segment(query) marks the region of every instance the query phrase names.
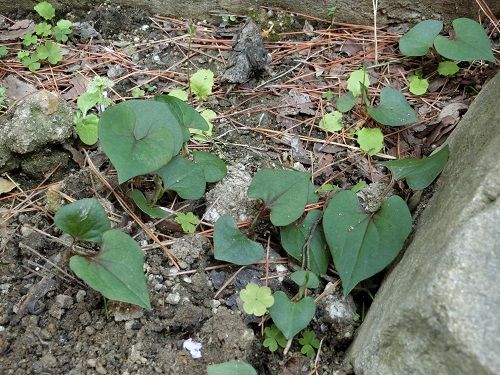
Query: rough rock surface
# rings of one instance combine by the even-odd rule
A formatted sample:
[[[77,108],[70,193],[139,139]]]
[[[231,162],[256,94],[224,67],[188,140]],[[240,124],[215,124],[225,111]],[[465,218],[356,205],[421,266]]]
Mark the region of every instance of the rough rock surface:
[[[26,97],[17,104],[11,118],[1,123],[0,124],[0,171],[4,171],[16,166],[18,163],[17,158],[21,155],[33,156],[33,152],[42,151],[46,145],[51,145],[65,142],[73,133],[73,127],[72,110],[66,103],[55,95],[47,91],[39,91]]]
[[[500,110],[497,103],[500,93],[500,72],[483,89],[448,141],[450,148],[450,159],[437,183],[436,192],[423,212],[414,238],[400,262],[383,283],[350,350],[350,359],[357,375],[439,374],[444,375],[473,374],[477,375],[500,374],[500,255],[500,165],[498,161]]]

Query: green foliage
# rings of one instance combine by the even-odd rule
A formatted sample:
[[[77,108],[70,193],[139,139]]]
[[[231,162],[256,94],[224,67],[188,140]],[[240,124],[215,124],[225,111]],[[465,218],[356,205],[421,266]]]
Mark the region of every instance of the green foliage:
[[[413,94],[418,96],[426,93],[429,86],[429,84],[428,80],[421,77],[420,75],[414,74],[409,77],[409,91]]]
[[[265,340],[263,342],[263,346],[269,349],[273,353],[279,348],[277,347],[285,348],[287,344],[287,340],[282,333],[274,323],[271,327],[266,327],[264,331],[265,336]]]
[[[8,55],[8,48],[5,46],[0,46],[0,58],[2,58]]]
[[[378,107],[369,107],[368,112],[371,117],[380,124],[390,126],[402,126],[412,124],[419,120],[415,112],[411,107],[402,93],[396,89],[388,87],[384,87],[381,91],[380,96],[380,102]]]
[[[128,235],[118,230],[113,229],[103,233],[101,250],[97,256],[91,258],[78,255],[73,256],[70,260],[70,267],[77,276],[83,280],[94,289],[98,291],[107,298],[115,300],[138,305],[145,308],[151,308],[148,288],[143,270],[144,256],[138,244]]]
[[[31,71],[33,72],[39,69],[41,65],[39,61],[40,60],[36,53],[31,53],[28,51],[22,50],[17,53],[17,56],[21,63],[27,68]]]
[[[449,152],[449,148],[447,145],[427,158],[419,159],[410,158],[383,162],[382,164],[389,168],[393,174],[395,179],[399,180],[405,178],[409,187],[414,190],[422,190],[431,184],[443,169],[448,159]]]
[[[76,130],[79,137],[82,142],[87,145],[91,145],[95,144],[98,140],[98,125],[99,119],[97,115],[93,114],[90,114],[83,117],[79,117],[76,114],[75,120]]]
[[[179,89],[173,89],[168,95],[168,96],[172,96],[177,98],[185,102],[188,100],[188,94],[185,90]]]
[[[214,237],[214,255],[215,259],[224,261],[240,265],[245,265],[252,264],[264,258],[264,250],[261,244],[258,243],[249,239],[239,231],[237,226],[233,219],[228,215],[224,215],[218,219],[215,225],[213,239]]]
[[[223,179],[227,173],[227,168],[224,162],[220,158],[213,154],[208,152],[199,151],[195,151],[192,153],[194,162],[202,168],[205,180],[210,183],[214,183]]]
[[[56,64],[61,61],[63,57],[61,51],[61,47],[51,41],[46,41],[44,44],[39,46],[36,51],[37,55],[40,60],[47,60],[51,64]]]
[[[330,90],[329,90],[325,92],[321,95],[322,100],[323,99],[329,101],[333,100],[334,96],[334,93]]]
[[[411,215],[405,202],[398,196],[392,196],[383,200],[379,210],[373,213],[365,213],[361,208],[356,194],[350,191],[341,191],[334,195],[324,213],[323,227],[336,269],[339,273],[343,284],[344,295],[348,294],[359,282],[375,274],[385,268],[398,254],[411,230],[412,224]]]
[[[317,193],[321,194],[326,193],[333,191],[334,191],[339,188],[338,187],[330,183],[329,183],[322,185],[317,191]]]
[[[140,88],[138,87],[134,87],[131,91],[131,93],[132,97],[137,98],[139,98],[144,97],[146,92]]]
[[[317,210],[313,210],[308,212],[306,216],[302,221],[296,222],[280,228],[281,243],[286,252],[298,261],[302,263],[303,255],[303,251],[306,251],[306,269],[310,270],[318,275],[322,275],[326,273],[330,258],[327,248],[327,246],[321,226],[317,225],[321,217],[321,211]],[[310,234],[314,228],[314,233]],[[305,247],[307,239],[309,241]]]
[[[377,154],[383,149],[384,145],[384,137],[382,131],[378,128],[360,128],[356,133],[357,137],[357,141],[361,149],[367,153],[372,156]]]
[[[254,368],[250,365],[241,361],[233,360],[219,364],[209,365],[207,368],[207,375],[258,375]]]
[[[347,81],[347,87],[354,97],[358,97],[369,88],[370,84],[370,80],[366,70],[363,68],[352,72],[349,77]]]
[[[162,178],[165,189],[175,191],[182,199],[198,199],[202,197],[205,191],[206,183],[203,168],[199,165],[190,160],[176,155],[170,162],[156,172]]]
[[[6,88],[2,87],[0,87],[0,110],[4,105],[6,91]]]
[[[25,33],[23,36],[23,45],[27,47],[31,46],[32,45],[36,45],[38,41],[38,37],[37,36],[32,34],[33,33]]]
[[[362,180],[360,180],[352,187],[351,187],[350,191],[356,193],[362,190],[367,187],[367,185],[366,181]]]
[[[189,233],[194,233],[196,229],[196,227],[199,223],[199,218],[191,212],[185,213],[179,212],[176,216],[175,220],[182,228],[184,232]]]
[[[292,170],[284,170],[262,169],[256,173],[249,187],[247,194],[250,198],[258,198],[264,201],[266,207],[271,210],[270,217],[271,222],[277,226],[286,226],[299,218],[304,211],[306,204],[317,202],[317,196],[314,192],[314,186],[310,180],[310,174]]]
[[[333,111],[324,115],[322,119],[319,122],[319,126],[322,130],[326,131],[333,132],[341,130],[343,126],[342,123],[342,113],[337,111]]]
[[[349,111],[353,108],[356,103],[356,99],[352,92],[348,91],[340,96],[337,100],[335,104],[338,111],[344,113]]]
[[[103,208],[96,199],[89,198],[80,200],[62,207],[58,210],[54,218],[55,224],[62,230],[79,240],[99,243],[102,242],[102,237],[103,233],[111,229],[111,224]]]
[[[192,135],[194,139],[200,142],[206,142],[212,137],[213,125],[212,121],[217,118],[217,114],[212,110],[208,109],[204,109],[199,113],[204,119],[208,126],[208,130],[202,130],[194,128],[190,128],[189,130]]]
[[[333,4],[331,4],[327,9],[327,16],[329,19],[333,19],[337,11],[337,7]]]
[[[149,203],[144,195],[140,190],[134,189],[128,193],[129,196],[140,210],[149,216],[153,218],[166,218],[171,216],[170,213],[158,207],[154,207]]]
[[[274,304],[274,297],[272,296],[272,292],[270,288],[266,286],[260,286],[254,283],[249,283],[245,288],[240,291],[240,297],[243,302],[243,310],[248,314],[252,314],[256,316],[262,316],[267,313],[268,308]]]
[[[299,270],[301,271],[296,271],[291,274],[290,277],[299,287],[303,286],[309,289],[314,289],[318,287],[319,285],[319,280],[315,273],[314,273],[310,271]]]
[[[305,297],[297,302],[292,302],[283,291],[278,291],[274,293],[274,304],[269,309],[270,316],[275,324],[287,339],[291,339],[299,332],[308,325],[314,316],[315,315],[316,307],[314,299],[310,297]]]
[[[439,34],[443,27],[443,22],[436,20],[426,20],[417,24],[402,36],[399,42],[399,48],[402,54],[406,56],[423,56],[427,54],[432,47],[435,39]]]
[[[299,342],[302,346],[301,351],[301,353],[307,356],[308,357],[313,357],[315,353],[315,349],[319,349],[320,345],[320,341],[316,336],[315,332],[311,330],[307,330],[303,332],[302,336],[299,340]]]
[[[41,23],[36,24],[34,30],[37,35],[41,37],[47,37],[51,35],[52,35],[52,26],[49,24],[45,22],[41,22]]]
[[[34,8],[34,9],[40,16],[46,20],[50,20],[55,17],[55,10],[53,6],[49,3],[45,1],[38,3]]]
[[[205,101],[212,92],[214,81],[214,75],[212,71],[207,69],[200,69],[191,76],[190,81],[190,88],[194,95],[200,100]]]
[[[68,41],[68,37],[72,32],[72,22],[68,20],[62,19],[57,22],[52,31],[52,33],[54,37],[57,41],[64,42]]]
[[[434,46],[437,52],[442,56],[450,60],[463,61],[484,60],[494,62],[495,59],[491,50],[490,42],[487,35],[482,26],[473,20],[465,18],[459,18],[452,22],[454,32],[452,37],[448,38],[440,35],[435,38],[434,42]]]
[[[437,71],[439,75],[446,76],[451,76],[457,73],[460,69],[458,65],[453,61],[441,61],[438,65]]]

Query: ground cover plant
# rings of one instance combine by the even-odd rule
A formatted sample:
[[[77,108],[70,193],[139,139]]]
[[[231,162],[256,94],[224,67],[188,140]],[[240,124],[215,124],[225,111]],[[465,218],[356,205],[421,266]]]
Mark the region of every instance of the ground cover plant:
[[[84,312],[91,312],[90,334],[80,331],[92,343],[110,340],[95,328],[97,321],[106,320],[104,333],[115,332],[117,349],[137,362],[121,362],[133,373],[149,349],[158,355],[161,371],[224,374],[276,373],[292,366],[291,356],[309,371],[320,374],[340,367],[334,363],[348,344],[325,319],[327,294],[336,291],[343,302],[355,297],[362,320],[364,305],[375,289],[371,280],[397,256],[412,228],[411,204],[440,174],[449,156],[448,147],[440,147],[459,116],[453,112],[444,119],[436,120],[458,90],[471,95],[468,72],[472,72],[479,85],[492,67],[485,53],[466,65],[467,58],[446,55],[436,32],[424,54],[433,46],[445,61],[433,54],[413,56],[404,47],[408,38],[426,39],[420,35],[385,32],[378,33],[378,65],[374,60],[372,47],[358,38],[372,39],[372,29],[335,24],[331,19],[324,25],[311,19],[317,39],[310,38],[296,19],[302,40],[287,41],[278,19],[269,24],[267,10],[254,18],[269,35],[266,46],[273,54],[270,67],[276,71],[230,89],[219,81],[232,42],[208,24],[187,27],[183,21],[155,16],[148,21],[155,32],[143,30],[145,38],[167,37],[171,44],[135,42],[132,36],[123,48],[96,38],[84,45],[67,33],[65,60],[32,72],[23,68],[21,75],[47,89],[54,80],[65,98],[74,102],[75,124],[79,140],[73,146],[91,182],[68,191],[68,182],[50,187],[56,203],[34,227],[39,235],[49,239],[62,235],[52,223],[76,240],[52,251],[71,251],[72,258],[57,264],[73,271],[65,282],[71,292],[85,289],[93,302],[78,303],[78,314],[66,313],[74,322],[85,321]],[[244,164],[251,174],[241,195],[256,207],[250,216],[226,213],[209,222],[207,213],[222,197],[211,200],[207,196]],[[224,311],[225,307],[239,313],[225,316],[224,325],[232,319],[244,319],[257,337],[251,355],[238,345],[224,346],[227,339],[217,338],[222,322],[212,322],[212,310]],[[17,209],[1,213],[7,240],[6,253],[9,257],[17,240],[15,216],[35,199],[30,192],[3,195],[0,202],[17,202]],[[111,328],[115,300],[144,307],[141,317],[129,319],[127,332],[118,322]],[[203,343],[202,359],[175,361],[170,353],[177,353],[178,340],[187,340],[188,336]],[[207,251],[180,256],[174,245],[189,238],[211,238]],[[10,69],[19,69],[15,56],[22,47],[19,41],[10,44],[1,63]],[[121,336],[137,337],[136,330],[151,339],[142,344],[132,356],[129,341]],[[462,20],[454,25],[459,42],[467,39]],[[381,186],[374,199],[366,200],[363,194],[375,185]],[[42,258],[24,248],[39,264],[54,253],[41,252]],[[226,16],[227,29],[240,19]],[[79,279],[104,296],[104,300],[85,287]],[[340,39],[344,47],[332,47],[320,52],[323,45],[335,46]],[[114,362],[108,359],[103,367],[116,370]],[[240,324],[239,329],[228,329],[230,335],[245,331]],[[405,57],[392,60],[399,48]],[[289,20],[287,13],[279,13],[280,20]],[[11,337],[12,350],[21,350]],[[15,294],[3,303],[17,302]],[[53,323],[55,318],[50,314],[43,317]],[[49,188],[42,185],[37,191],[44,192]],[[89,56],[80,64],[82,54]]]

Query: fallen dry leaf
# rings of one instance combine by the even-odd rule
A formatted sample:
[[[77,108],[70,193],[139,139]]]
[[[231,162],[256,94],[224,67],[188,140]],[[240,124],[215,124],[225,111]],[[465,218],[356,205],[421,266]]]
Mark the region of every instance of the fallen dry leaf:
[[[37,91],[36,87],[18,78],[14,75],[8,75],[2,82],[2,86],[6,88],[6,93],[8,97],[12,99],[17,100]]]
[[[7,179],[0,177],[0,195],[6,193],[10,192],[12,190],[16,187],[16,184],[13,182]]]
[[[25,19],[27,20],[22,20],[15,23],[6,31],[0,31],[0,41],[15,40],[20,38],[26,33],[32,32],[35,28],[35,24],[33,21]]]

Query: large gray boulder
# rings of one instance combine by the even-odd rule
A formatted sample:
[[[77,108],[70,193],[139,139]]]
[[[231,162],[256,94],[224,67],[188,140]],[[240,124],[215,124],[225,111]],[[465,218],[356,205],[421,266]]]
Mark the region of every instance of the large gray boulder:
[[[450,159],[436,185],[436,192],[423,212],[413,240],[399,263],[385,280],[372,305],[348,353],[357,375],[421,375],[491,375],[500,373],[500,200],[497,199],[500,193],[500,106],[500,72],[483,89],[449,139]]]

